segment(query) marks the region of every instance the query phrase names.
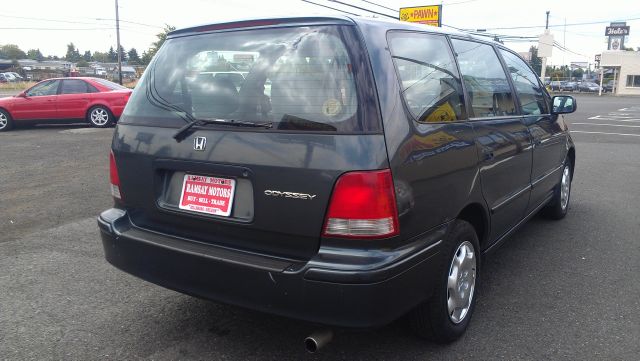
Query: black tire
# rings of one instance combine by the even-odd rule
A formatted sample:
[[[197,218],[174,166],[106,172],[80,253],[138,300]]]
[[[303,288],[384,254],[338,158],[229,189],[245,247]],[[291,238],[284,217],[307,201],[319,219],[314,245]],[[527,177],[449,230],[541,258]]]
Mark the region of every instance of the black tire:
[[[10,114],[6,111],[2,109],[0,109],[0,132],[3,131],[7,131],[12,129],[13,127],[13,121]]]
[[[407,316],[413,330],[418,336],[441,344],[453,342],[463,335],[468,326],[475,307],[479,284],[480,266],[480,251],[478,237],[472,225],[464,220],[456,220],[443,246],[443,252],[446,256],[441,263],[440,272],[434,293],[431,298],[416,308]],[[448,280],[453,268],[454,257],[459,258],[462,246],[470,248],[472,246],[475,259],[475,266],[472,286],[466,289],[470,298],[467,302],[467,312],[463,315],[459,315],[457,322],[453,321],[455,312],[450,313],[448,308],[449,290],[449,284]],[[461,284],[456,281],[456,285]]]
[[[114,121],[114,117],[110,110],[103,106],[95,106],[90,108],[87,114],[87,120],[93,127],[100,128],[104,128],[108,127],[112,125]]]
[[[571,185],[573,173],[571,161],[567,158],[563,167],[561,178],[554,191],[554,195],[552,199],[542,212],[545,217],[556,220],[559,220],[565,217],[568,211],[571,192]],[[564,190],[566,193],[566,203],[563,199],[563,183],[567,172],[568,174],[568,181],[567,186]]]

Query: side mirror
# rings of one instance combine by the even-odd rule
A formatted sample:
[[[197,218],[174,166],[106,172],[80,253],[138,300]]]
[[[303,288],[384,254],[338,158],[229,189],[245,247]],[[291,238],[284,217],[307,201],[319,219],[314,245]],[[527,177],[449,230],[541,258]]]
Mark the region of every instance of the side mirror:
[[[26,91],[24,91],[20,92],[17,96],[18,97],[26,98],[27,96]]]
[[[552,99],[553,108],[551,114],[566,114],[575,112],[577,109],[577,103],[575,99],[571,96],[562,95],[560,96],[554,96]]]

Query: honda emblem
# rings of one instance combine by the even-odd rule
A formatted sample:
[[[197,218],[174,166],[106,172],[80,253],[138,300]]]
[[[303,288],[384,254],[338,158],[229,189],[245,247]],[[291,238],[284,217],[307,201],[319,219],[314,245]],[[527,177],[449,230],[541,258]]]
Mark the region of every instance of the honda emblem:
[[[195,137],[194,140],[194,150],[199,151],[204,151],[206,147],[206,137]]]

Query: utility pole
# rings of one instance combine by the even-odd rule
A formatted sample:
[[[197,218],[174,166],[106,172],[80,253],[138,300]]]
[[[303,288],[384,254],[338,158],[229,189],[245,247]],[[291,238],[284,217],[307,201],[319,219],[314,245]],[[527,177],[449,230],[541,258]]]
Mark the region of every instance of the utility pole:
[[[548,29],[549,21],[549,19],[550,11],[546,11],[546,24],[545,29]]]
[[[118,70],[118,74],[119,84],[122,85],[122,69],[121,48],[120,40],[119,23],[119,11],[118,0],[115,0],[116,20],[117,43],[117,52]]]
[[[541,74],[540,76],[543,83],[544,84],[545,84],[546,70],[547,58],[546,54],[542,54]],[[548,28],[550,11],[546,11],[546,18],[545,35],[548,35],[549,31]],[[540,49],[541,47],[539,43],[538,48],[540,54]]]

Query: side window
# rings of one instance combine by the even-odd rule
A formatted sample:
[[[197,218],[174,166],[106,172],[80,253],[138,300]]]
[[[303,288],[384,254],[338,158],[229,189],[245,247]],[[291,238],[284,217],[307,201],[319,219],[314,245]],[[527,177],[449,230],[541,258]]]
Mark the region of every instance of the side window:
[[[416,33],[394,32],[389,34],[390,49],[399,78],[404,99],[412,115],[420,122],[443,122],[467,119],[464,103],[461,80],[457,72],[454,59],[450,50],[447,40],[444,36]]]
[[[89,83],[86,83],[87,87],[88,93],[95,93],[99,92],[99,90]]]
[[[56,95],[58,90],[59,80],[52,80],[50,81],[44,82],[36,85],[27,91],[27,96],[43,96]]]
[[[61,94],[76,94],[87,93],[88,91],[87,85],[85,81],[77,79],[73,79],[71,80],[67,79],[63,81]]]
[[[516,107],[509,83],[500,61],[492,46],[475,42],[452,39],[453,44],[469,98],[473,112],[473,116],[478,118],[487,117],[517,115]]]
[[[525,62],[513,53],[500,49],[502,55],[509,71],[520,100],[522,109],[522,114],[527,115],[533,115],[548,114],[548,109],[547,104],[542,86],[538,79],[537,75],[533,72]]]

